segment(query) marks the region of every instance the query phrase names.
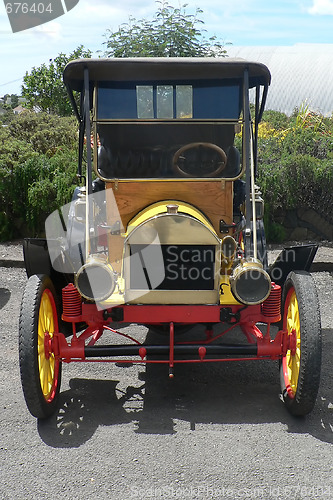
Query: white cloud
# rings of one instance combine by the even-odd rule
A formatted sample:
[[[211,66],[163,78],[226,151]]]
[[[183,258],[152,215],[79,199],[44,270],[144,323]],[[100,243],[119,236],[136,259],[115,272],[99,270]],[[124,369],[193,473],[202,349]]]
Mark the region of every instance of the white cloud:
[[[109,0],[95,0],[94,2],[86,0],[81,0],[75,9],[75,17],[98,21],[103,19],[104,21],[108,20],[113,23],[115,21],[126,22],[131,14],[135,17],[141,17],[142,15],[146,15],[153,10],[154,5],[153,0],[150,6],[142,6],[142,0],[123,0],[120,2],[115,2],[110,4]]]
[[[60,39],[62,35],[62,27],[60,23],[54,22],[49,22],[36,27],[35,28],[31,30],[31,34],[38,37],[44,37],[51,40],[55,41]]]
[[[333,1],[331,0],[313,0],[313,4],[311,8],[307,11],[311,14],[314,15],[333,15]]]

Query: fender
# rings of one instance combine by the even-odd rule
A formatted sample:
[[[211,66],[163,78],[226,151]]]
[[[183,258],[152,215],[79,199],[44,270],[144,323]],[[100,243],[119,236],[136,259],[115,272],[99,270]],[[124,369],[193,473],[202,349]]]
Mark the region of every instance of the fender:
[[[285,281],[288,275],[292,271],[305,271],[309,272],[314,258],[318,249],[318,245],[309,244],[309,245],[285,247],[274,262],[269,268],[268,272],[273,282],[281,286]]]
[[[56,271],[52,266],[49,254],[47,240],[44,238],[26,238],[23,242],[23,252],[26,271],[28,278],[33,275],[39,275],[44,274],[50,277],[53,283],[60,287],[60,291],[67,284],[73,280],[73,276]]]

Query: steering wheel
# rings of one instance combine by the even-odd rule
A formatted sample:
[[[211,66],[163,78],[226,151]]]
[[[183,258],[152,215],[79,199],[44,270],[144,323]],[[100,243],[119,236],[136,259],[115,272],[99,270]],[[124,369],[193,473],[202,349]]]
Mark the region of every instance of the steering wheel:
[[[227,156],[223,149],[213,143],[195,142],[186,145],[177,150],[173,157],[173,167],[176,173],[184,177],[215,177],[222,172],[226,165],[227,161]]]

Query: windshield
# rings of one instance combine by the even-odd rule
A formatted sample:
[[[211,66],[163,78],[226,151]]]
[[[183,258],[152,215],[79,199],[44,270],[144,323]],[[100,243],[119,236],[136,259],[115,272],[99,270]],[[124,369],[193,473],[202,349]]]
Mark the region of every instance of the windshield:
[[[241,111],[241,85],[236,83],[227,85],[221,81],[215,80],[208,82],[197,81],[195,85],[187,82],[181,83],[166,82],[159,84],[149,82],[131,83],[125,82],[99,83],[97,93],[97,120],[120,119],[184,119],[188,118],[199,119],[238,119]]]
[[[241,82],[205,81],[194,82],[103,82],[96,86],[96,109],[95,130],[97,142],[99,146],[96,161],[98,174],[106,179],[118,179],[202,177],[237,177],[240,172],[239,155],[234,147],[235,128],[241,113]]]

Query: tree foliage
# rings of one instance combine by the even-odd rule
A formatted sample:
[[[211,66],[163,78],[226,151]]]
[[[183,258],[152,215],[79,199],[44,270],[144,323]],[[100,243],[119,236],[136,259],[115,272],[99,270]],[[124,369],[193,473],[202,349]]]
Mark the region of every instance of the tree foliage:
[[[72,113],[72,108],[62,77],[64,68],[69,61],[74,59],[91,57],[91,51],[86,49],[81,45],[68,55],[61,53],[54,59],[50,59],[49,65],[43,64],[39,67],[35,67],[31,70],[30,74],[27,72],[23,79],[22,91],[22,95],[27,101],[24,107],[33,108],[52,114],[56,114],[60,116],[70,116]]]
[[[278,222],[282,214],[289,210],[304,209],[311,209],[320,214],[322,218],[333,224],[332,210],[333,198],[333,120],[316,113],[311,112],[309,108],[302,106],[300,110],[296,110],[292,116],[288,118],[284,114],[276,112],[269,112],[264,114],[264,120],[259,127],[258,156],[258,182],[263,192],[263,196],[266,201],[266,218],[265,223],[270,239],[279,239]]]
[[[19,98],[17,94],[5,94],[3,98],[4,102],[3,108],[6,109],[14,109],[19,103]]]
[[[45,154],[52,157],[56,151],[65,147],[72,149],[77,148],[77,120],[73,117],[64,117],[60,120],[58,116],[42,113],[29,112],[22,113],[16,117],[16,119],[11,121],[7,128],[11,137],[24,141],[33,148],[36,153]]]
[[[0,241],[25,236],[34,236],[41,235],[44,229],[44,222],[47,215],[60,206],[70,201],[75,182],[77,161],[76,134],[76,123],[73,117],[58,117],[44,113],[27,112],[15,117],[8,127],[0,127]]]
[[[204,23],[199,16],[203,12],[200,8],[196,9],[195,14],[190,14],[186,12],[187,3],[177,8],[171,5],[166,0],[156,2],[158,6],[157,11],[152,19],[143,19],[137,20],[133,17],[129,17],[129,22],[119,26],[118,31],[107,30],[104,56],[109,57],[205,57],[226,56],[226,51],[223,44],[217,40],[216,36],[206,38],[202,27]]]

